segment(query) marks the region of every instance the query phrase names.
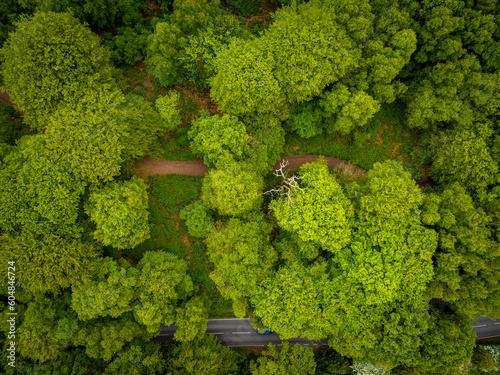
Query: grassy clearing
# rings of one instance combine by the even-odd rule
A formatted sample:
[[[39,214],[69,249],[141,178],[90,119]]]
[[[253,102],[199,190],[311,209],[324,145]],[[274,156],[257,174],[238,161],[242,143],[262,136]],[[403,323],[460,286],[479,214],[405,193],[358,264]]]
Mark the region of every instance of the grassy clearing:
[[[148,177],[147,182],[149,186],[148,191],[150,199],[149,206],[150,215],[149,220],[151,231],[151,238],[135,248],[124,252],[125,256],[135,261],[140,260],[145,252],[160,249],[174,254],[188,262],[189,266],[188,271],[198,289],[198,293],[207,295],[212,304],[209,318],[235,317],[232,311],[232,302],[224,299],[208,276],[213,266],[208,260],[204,243],[199,239],[190,237],[184,221],[178,218],[179,212],[182,208],[198,198],[200,194],[203,177],[176,175],[169,175],[165,176],[154,176]]]
[[[322,155],[349,161],[367,170],[372,169],[375,162],[381,162],[387,159],[394,159],[402,161],[413,173],[414,167],[410,160],[409,155],[414,144],[414,136],[404,124],[404,114],[403,109],[399,103],[394,103],[390,105],[383,105],[381,109],[370,122],[355,131],[348,138],[342,138],[338,134],[328,135],[323,134],[307,139],[302,138],[292,133],[285,135],[285,148],[283,156],[299,155],[303,154],[310,155]]]

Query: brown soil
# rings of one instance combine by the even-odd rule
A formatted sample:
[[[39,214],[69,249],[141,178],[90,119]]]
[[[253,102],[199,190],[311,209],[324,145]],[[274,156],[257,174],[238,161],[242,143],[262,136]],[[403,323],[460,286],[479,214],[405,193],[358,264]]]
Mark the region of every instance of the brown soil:
[[[5,91],[5,93],[0,90],[0,100],[4,102],[9,105],[13,105],[13,104],[10,99],[10,97]],[[0,83],[0,87],[3,87],[3,84]]]
[[[190,175],[203,176],[208,172],[208,167],[201,161],[178,161],[158,159],[154,159],[147,157],[134,164],[134,168],[138,171],[138,175],[142,178],[157,175],[179,174]],[[288,165],[282,169],[287,170],[297,170],[302,164],[316,161],[320,157],[317,155],[296,155],[284,157],[277,161],[274,167],[269,173],[273,173],[279,167],[282,160],[288,161]],[[328,157],[324,157],[329,168],[336,168],[342,165],[353,164],[344,160]],[[423,178],[415,181],[421,187],[428,185],[431,187],[435,186],[434,181],[424,174]],[[366,170],[359,167],[355,166],[362,174],[366,174]]]

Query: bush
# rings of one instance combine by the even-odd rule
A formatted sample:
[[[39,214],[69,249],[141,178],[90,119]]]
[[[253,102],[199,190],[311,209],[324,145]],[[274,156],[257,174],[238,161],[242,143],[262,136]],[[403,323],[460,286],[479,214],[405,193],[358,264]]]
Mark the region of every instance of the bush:
[[[212,226],[213,221],[211,216],[208,213],[208,208],[206,204],[201,200],[197,200],[197,201],[187,206],[180,211],[180,219],[185,220],[188,228],[189,234],[194,237],[204,238],[209,232]]]
[[[159,113],[161,118],[165,121],[165,127],[167,131],[172,131],[176,129],[182,122],[179,106],[179,99],[180,97],[178,91],[171,91],[165,96],[157,99],[155,105]]]

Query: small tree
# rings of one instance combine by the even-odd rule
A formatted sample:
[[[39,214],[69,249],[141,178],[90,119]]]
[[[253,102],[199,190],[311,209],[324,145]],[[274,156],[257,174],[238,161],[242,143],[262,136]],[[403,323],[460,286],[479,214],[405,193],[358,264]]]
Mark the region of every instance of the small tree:
[[[180,94],[176,91],[170,91],[166,96],[160,97],[156,100],[156,108],[164,122],[165,127],[167,131],[173,131],[182,123],[182,119],[180,114],[179,103]]]

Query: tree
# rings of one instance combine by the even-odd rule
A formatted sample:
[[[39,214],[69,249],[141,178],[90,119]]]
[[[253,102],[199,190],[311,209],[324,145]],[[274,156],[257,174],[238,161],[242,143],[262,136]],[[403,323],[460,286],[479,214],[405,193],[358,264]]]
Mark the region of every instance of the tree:
[[[212,375],[221,375],[238,374],[238,369],[237,360],[235,354],[227,347],[218,342],[212,334],[203,336],[203,338],[181,343],[174,351],[173,358],[170,362],[168,370],[175,375],[181,374]]]
[[[175,321],[177,305],[182,301],[186,300],[192,293],[194,288],[191,277],[187,273],[188,266],[186,261],[179,259],[173,254],[160,251],[152,252],[150,251],[145,253],[143,257],[139,262],[137,269],[140,273],[137,280],[137,286],[138,298],[134,305],[134,317],[140,323],[145,325],[149,333],[157,335],[161,330],[162,325],[170,325]],[[190,309],[196,306],[188,305]]]
[[[336,22],[336,13],[330,6],[318,1],[314,1],[306,4],[300,4],[295,7],[283,7],[275,13],[275,21],[269,28],[263,39],[264,48],[273,55],[275,64],[274,75],[282,88],[289,103],[307,101],[320,94],[328,84],[335,82],[352,70],[359,56],[355,50],[355,46],[343,27]]]
[[[393,227],[398,226],[400,222],[409,225],[412,223],[420,223],[420,214],[419,207],[423,201],[423,195],[413,179],[411,178],[411,174],[405,170],[401,164],[393,160],[387,160],[383,163],[375,163],[373,169],[368,171],[366,180],[360,183],[356,181],[346,187],[347,196],[354,202],[356,215],[360,220],[378,226],[389,226]]]
[[[74,106],[61,107],[48,121],[45,134],[47,138],[47,146],[53,159],[57,160],[76,175],[87,182],[94,183],[111,180],[120,173],[122,162],[144,157],[163,128],[159,115],[146,103],[139,97],[130,95],[126,97],[119,91],[92,92],[85,96]]]
[[[15,236],[4,234],[0,239],[0,259],[5,265],[9,261],[14,261],[18,265],[16,274],[16,284],[34,296],[38,296],[49,292],[55,295],[60,293],[64,289],[89,279],[96,270],[98,257],[101,250],[95,245],[72,239],[67,240],[52,234],[47,234],[39,239],[30,234]],[[5,274],[3,282],[7,281],[7,274]]]
[[[434,228],[439,234],[439,245],[435,258],[436,265],[435,270],[436,276],[429,288],[430,295],[434,298],[438,298],[450,304],[454,311],[470,319],[474,319],[477,313],[485,316],[497,312],[498,300],[496,294],[499,286],[496,282],[500,272],[500,257],[498,243],[493,240],[490,224],[491,220],[482,209],[475,206],[473,200],[459,183],[454,183],[446,188],[441,195],[432,194],[428,199],[429,203],[425,207],[426,212],[434,212],[433,216],[422,216],[434,218],[423,223]]]
[[[457,182],[472,192],[483,189],[496,182],[497,178],[498,166],[491,156],[485,139],[477,136],[474,132],[467,130],[461,130],[453,132],[444,133],[440,144],[435,155],[430,174],[436,181],[443,184]]]
[[[418,366],[419,371],[437,370],[443,372],[448,372],[470,361],[475,344],[475,334],[469,320],[457,315],[441,314],[433,319],[435,326],[428,331],[428,334],[423,337],[424,345],[422,345],[422,359]]]
[[[231,163],[223,169],[217,170],[210,170],[205,177],[203,181],[202,192],[202,197],[203,201],[219,211],[220,214],[227,215],[242,216],[258,208],[262,203],[262,198],[259,194],[263,187],[263,177],[247,163]]]
[[[285,375],[292,374],[301,374],[314,375],[316,372],[316,364],[312,348],[300,346],[298,343],[292,347],[289,342],[283,342],[281,351],[277,352],[274,345],[269,344],[268,349],[262,353],[262,356],[259,356],[256,362],[252,361],[250,366],[252,375],[269,374]]]
[[[146,55],[147,40],[152,31],[149,27],[145,27],[140,24],[136,24],[135,27],[127,26],[119,27],[115,36],[110,33],[103,33],[103,37],[105,38],[105,45],[109,47],[112,51],[112,58],[118,65],[125,66],[133,66],[144,59]]]
[[[192,152],[197,156],[203,157],[204,162],[207,166],[222,169],[228,166],[229,164],[243,160],[245,155],[248,150],[249,137],[246,131],[245,125],[239,121],[237,117],[225,114],[221,117],[218,115],[210,116],[208,112],[204,111],[199,119],[193,121],[191,129],[188,133],[188,137],[192,140],[191,145]]]
[[[107,365],[103,375],[111,375],[120,374],[125,375],[152,374],[163,373],[165,366],[165,361],[160,350],[160,344],[157,343],[136,341],[130,344],[125,350],[121,352]]]
[[[206,86],[207,79],[213,74],[212,60],[218,50],[224,46],[234,36],[243,36],[245,32],[240,23],[232,15],[225,13],[219,5],[220,0],[175,0],[173,6],[173,13],[166,22],[157,22],[154,33],[148,38],[148,57],[147,62],[154,74],[163,86],[169,86],[186,80],[195,85],[202,88]]]
[[[180,94],[176,91],[170,91],[166,96],[160,97],[157,99],[155,104],[160,116],[164,122],[167,131],[173,131],[182,123],[182,119],[180,114],[179,103]]]
[[[250,41],[234,40],[224,49],[219,52],[214,60],[215,76],[210,79],[211,95],[218,104],[220,109],[228,114],[240,117],[242,116],[258,124],[257,128],[266,127],[271,121],[283,120],[287,117],[286,98],[280,83],[273,74],[276,64],[274,56],[264,48],[260,38]]]
[[[277,160],[279,160],[282,153],[285,142],[285,132],[279,123],[265,128],[261,128],[249,133],[250,141],[250,147],[247,160],[256,170],[262,173],[267,173],[273,168]]]
[[[115,71],[110,61],[110,51],[101,45],[99,38],[69,13],[38,12],[31,16],[22,17],[16,24],[16,31],[9,36],[0,53],[1,71],[5,88],[16,107],[24,113],[24,120],[34,129],[39,130],[45,128],[48,118],[61,104],[73,105],[88,92],[98,89],[115,87],[114,77]]]
[[[294,188],[290,178],[284,176],[283,172],[275,174],[284,177],[282,184],[289,192],[288,196],[283,195],[270,203],[269,208],[273,210],[280,227],[286,230],[297,234],[302,241],[312,241],[332,252],[336,252],[349,243],[350,233],[350,226],[349,222],[353,215],[353,209],[351,203],[345,197],[340,186],[333,175],[328,171],[326,160],[321,159],[314,163],[307,163],[300,168],[300,180],[301,188]],[[306,257],[311,254],[302,254]],[[294,183],[298,185],[295,179]]]
[[[271,274],[261,283],[261,288],[250,298],[256,315],[261,319],[263,325],[279,333],[281,339],[287,339],[299,336],[318,340],[327,336],[329,332],[329,322],[324,318],[321,298],[324,289],[328,288],[328,283],[326,270],[327,262],[319,261],[306,268],[301,263],[292,263],[283,267]]]
[[[207,327],[207,320],[209,316],[209,310],[207,306],[207,300],[199,296],[194,296],[186,302],[184,302],[182,307],[176,309],[176,324],[178,327],[174,335],[174,339],[178,341],[189,341],[195,339],[201,339],[205,334]]]
[[[138,277],[139,271],[126,263],[122,268],[114,261],[110,258],[105,258],[102,262],[95,278],[79,285],[75,285],[72,289],[72,295],[71,308],[78,314],[78,318],[82,320],[87,320],[94,319],[100,316],[110,316],[115,318],[134,309],[133,303],[137,297]]]
[[[311,102],[304,102],[299,104],[292,107],[291,111],[290,116],[287,120],[287,125],[294,131],[299,135],[304,138],[309,138],[318,135],[322,133],[322,116],[318,112],[314,110],[314,104]]]
[[[142,338],[148,340],[154,336],[147,333],[146,329],[136,322],[133,318],[131,313],[121,315],[118,319],[107,318],[93,319],[82,323],[82,327],[74,337],[73,345],[78,346],[84,346],[86,349],[86,354],[92,358],[101,358],[108,362],[124,349],[125,344],[131,342],[137,338]]]
[[[238,218],[232,218],[224,225],[218,223],[205,240],[210,261],[214,264],[214,269],[210,276],[224,297],[232,299],[236,317],[242,317],[246,315],[246,311],[239,308],[247,306],[243,302],[254,294],[259,283],[266,278],[277,259],[277,255],[270,243],[269,238],[271,228],[260,214],[256,214],[246,220],[242,220]]]
[[[150,237],[148,222],[148,205],[147,188],[142,180],[134,176],[132,179],[124,182],[111,182],[107,184],[102,188],[94,190],[91,194],[85,207],[85,211],[96,225],[96,230],[93,235],[98,240],[107,245],[112,245],[119,249],[132,248],[144,241]]]
[[[18,345],[21,356],[37,361],[42,362],[54,359],[63,353],[65,349],[71,346],[73,336],[79,331],[79,323],[76,314],[69,307],[69,292],[56,300],[41,296],[29,303],[25,313],[21,324],[18,329],[19,337]]]
[[[105,361],[90,358],[85,354],[84,350],[78,348],[63,352],[55,359],[50,360],[43,363],[31,362],[27,364],[18,362],[16,357],[16,368],[19,373],[28,373],[40,375],[90,375],[103,372],[105,368]]]
[[[208,212],[208,208],[206,204],[201,200],[197,200],[183,208],[180,212],[179,217],[186,222],[190,236],[202,238],[206,237],[210,230],[213,225],[213,220],[211,216]]]
[[[82,229],[78,222],[78,214],[80,198],[85,189],[86,183],[77,178],[57,162],[53,161],[47,154],[45,139],[44,135],[24,136],[19,142],[17,147],[5,157],[4,162],[0,169],[0,208],[3,214],[0,218],[0,228],[6,232],[21,232],[41,235],[51,233],[62,236],[80,237]]]

